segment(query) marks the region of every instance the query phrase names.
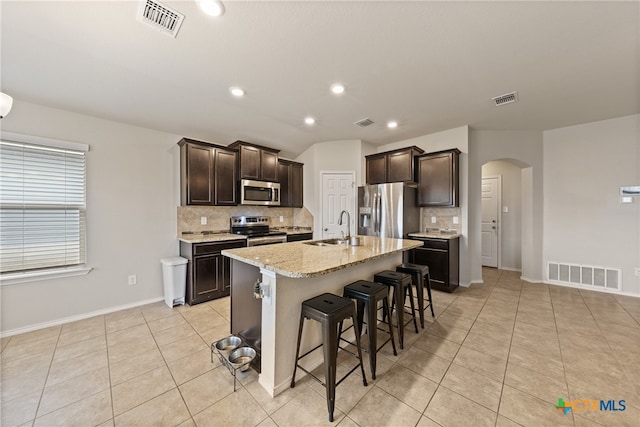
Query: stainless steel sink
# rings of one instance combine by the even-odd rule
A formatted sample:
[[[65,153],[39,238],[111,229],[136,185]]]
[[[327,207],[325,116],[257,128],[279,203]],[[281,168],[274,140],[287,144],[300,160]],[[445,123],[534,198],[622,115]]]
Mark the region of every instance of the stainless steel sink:
[[[303,242],[304,244],[316,246],[329,246],[344,245],[348,245],[349,241],[346,239],[325,239],[327,240],[313,241]]]
[[[347,245],[349,244],[349,240],[347,239],[327,239],[329,240],[324,240],[321,242],[327,243],[333,245]]]

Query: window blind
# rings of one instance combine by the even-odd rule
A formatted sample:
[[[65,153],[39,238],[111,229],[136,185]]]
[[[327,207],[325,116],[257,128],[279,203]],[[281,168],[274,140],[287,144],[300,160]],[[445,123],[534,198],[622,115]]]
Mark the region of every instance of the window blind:
[[[19,142],[8,141],[3,137],[0,143],[0,273],[21,272],[85,264],[85,241],[86,179],[85,152],[56,146],[37,145]]]

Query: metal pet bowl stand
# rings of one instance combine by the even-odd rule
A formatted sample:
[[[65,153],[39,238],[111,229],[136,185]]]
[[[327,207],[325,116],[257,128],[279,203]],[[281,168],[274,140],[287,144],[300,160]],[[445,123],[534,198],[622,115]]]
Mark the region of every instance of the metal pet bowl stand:
[[[237,338],[233,335],[232,335],[211,343],[211,364],[214,360],[214,354],[216,354],[221,363],[227,368],[234,378],[234,393],[236,390],[236,377],[238,371],[243,372],[250,368],[250,364],[255,358],[256,352],[244,342],[244,340],[240,339],[240,343],[236,346],[220,349],[218,344],[230,338]],[[252,354],[243,356],[243,362],[239,363],[235,363],[230,360],[231,355],[238,350],[243,350],[248,348]]]

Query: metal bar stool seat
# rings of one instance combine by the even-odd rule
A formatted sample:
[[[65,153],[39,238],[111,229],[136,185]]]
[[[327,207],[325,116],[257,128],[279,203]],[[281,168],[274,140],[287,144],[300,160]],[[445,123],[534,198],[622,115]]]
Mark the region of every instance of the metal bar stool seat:
[[[293,376],[291,382],[291,388],[295,387],[296,370],[299,368],[310,375],[324,386],[326,390],[327,405],[329,416],[329,421],[333,423],[335,403],[335,387],[341,383],[344,379],[360,366],[364,386],[368,386],[362,362],[362,355],[360,345],[360,335],[354,305],[351,299],[329,293],[325,293],[316,297],[303,301],[301,311],[298,335],[296,355]],[[357,355],[345,350],[358,358],[358,364],[336,382],[337,354],[339,348],[339,335],[343,320],[351,318],[355,328],[357,348]],[[320,322],[322,327],[322,343],[300,356],[300,346],[304,323],[304,319],[311,319]],[[298,361],[312,352],[323,346],[325,382],[324,383],[303,367],[299,365]]]
[[[392,312],[397,300],[398,308],[396,311],[396,316],[398,328],[399,345],[402,350],[404,347],[404,327],[412,321],[414,325],[416,333],[418,333],[418,329],[415,312],[415,308],[413,296],[412,283],[411,275],[390,270],[385,270],[374,275],[374,282],[382,284],[393,288],[391,311]],[[411,319],[404,323],[404,301],[408,295],[410,302],[410,309]]]
[[[390,321],[391,317],[388,298],[388,287],[386,286],[368,281],[360,280],[344,286],[343,296],[351,299],[356,300],[357,312],[357,325],[361,334],[363,331],[363,323],[364,313],[367,312],[367,323],[368,345],[369,359],[372,378],[376,380],[376,353],[390,341],[393,348],[393,354],[397,356],[393,333],[393,328]],[[378,301],[382,301],[382,309],[384,314],[388,319],[388,331],[378,327]],[[379,348],[377,345],[377,331],[380,330],[389,333],[389,338],[382,343]]]
[[[418,308],[421,327],[424,329],[424,311],[428,308],[430,308],[432,317],[435,317],[432,299],[429,272],[429,266],[409,263],[404,263],[396,267],[396,271],[409,274],[412,276],[413,283],[416,288],[416,297],[418,301]],[[424,288],[427,288],[428,299],[424,299]]]

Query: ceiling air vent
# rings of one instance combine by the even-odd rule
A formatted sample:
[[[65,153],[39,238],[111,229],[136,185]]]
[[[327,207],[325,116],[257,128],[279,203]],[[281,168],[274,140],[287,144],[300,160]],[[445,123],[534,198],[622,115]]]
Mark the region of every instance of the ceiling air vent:
[[[517,91],[516,91],[496,97],[492,98],[495,104],[495,106],[499,106],[511,103],[517,102],[518,100]]]
[[[175,38],[181,26],[185,16],[178,12],[167,7],[156,1],[150,0],[143,0],[140,4],[138,11],[137,20],[150,26],[158,30],[163,33]]]
[[[363,127],[363,128],[368,126],[374,123],[373,121],[368,118],[364,118],[366,119],[362,119],[354,123],[356,126]]]

